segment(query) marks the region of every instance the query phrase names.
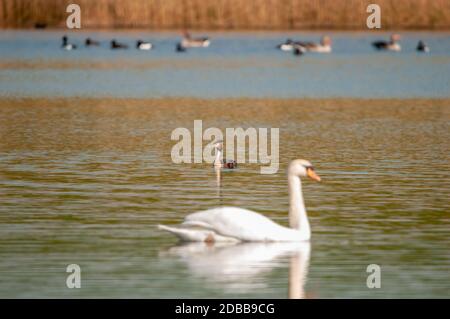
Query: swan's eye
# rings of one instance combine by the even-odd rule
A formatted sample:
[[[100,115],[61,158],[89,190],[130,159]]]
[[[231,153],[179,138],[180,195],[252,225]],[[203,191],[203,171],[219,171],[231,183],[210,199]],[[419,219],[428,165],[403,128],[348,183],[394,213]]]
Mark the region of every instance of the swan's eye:
[[[309,169],[314,171],[314,167],[312,166],[305,166],[305,169],[309,170],[307,169]]]

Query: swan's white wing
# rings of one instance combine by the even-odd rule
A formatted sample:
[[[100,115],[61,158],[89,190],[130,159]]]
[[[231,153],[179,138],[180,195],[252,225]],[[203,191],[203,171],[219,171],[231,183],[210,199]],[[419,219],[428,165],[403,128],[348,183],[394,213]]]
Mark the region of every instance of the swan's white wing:
[[[249,210],[235,207],[221,207],[191,214],[186,217],[184,224],[189,225],[199,226],[203,228],[211,230],[223,236],[235,238],[244,241],[285,241],[300,240],[298,231],[278,225],[268,218],[262,215]]]

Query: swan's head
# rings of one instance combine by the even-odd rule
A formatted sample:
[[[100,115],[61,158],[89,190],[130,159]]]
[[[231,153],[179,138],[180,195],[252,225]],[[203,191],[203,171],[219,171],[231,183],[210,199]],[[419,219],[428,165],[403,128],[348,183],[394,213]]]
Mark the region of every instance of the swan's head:
[[[301,177],[307,177],[311,178],[311,179],[319,182],[321,180],[320,176],[316,173],[314,168],[313,166],[309,161],[301,159],[296,159],[298,160],[293,160],[290,164],[288,170],[288,174],[291,175]]]
[[[217,150],[222,151],[223,147],[223,141],[221,140],[219,140],[214,143],[214,148]]]

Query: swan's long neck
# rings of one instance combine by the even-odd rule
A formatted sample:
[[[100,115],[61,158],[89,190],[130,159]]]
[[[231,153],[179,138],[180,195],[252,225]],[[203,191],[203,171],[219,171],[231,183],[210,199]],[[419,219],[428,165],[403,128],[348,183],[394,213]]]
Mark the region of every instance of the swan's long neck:
[[[289,219],[290,227],[294,229],[298,230],[306,237],[310,238],[310,227],[306,211],[304,204],[303,198],[301,181],[299,177],[294,175],[288,175],[289,195]]]

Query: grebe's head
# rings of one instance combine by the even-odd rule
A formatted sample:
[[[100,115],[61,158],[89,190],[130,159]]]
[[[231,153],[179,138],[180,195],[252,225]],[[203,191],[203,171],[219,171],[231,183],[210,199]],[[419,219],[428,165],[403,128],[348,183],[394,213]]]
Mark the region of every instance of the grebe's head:
[[[223,147],[223,141],[221,140],[219,140],[214,143],[214,148],[220,151],[222,151]]]
[[[308,177],[315,181],[316,181],[320,182],[321,180],[320,176],[316,173],[314,168],[313,166],[309,161],[301,159],[297,159],[292,161],[291,162],[288,169],[288,175],[291,175],[301,177]]]

